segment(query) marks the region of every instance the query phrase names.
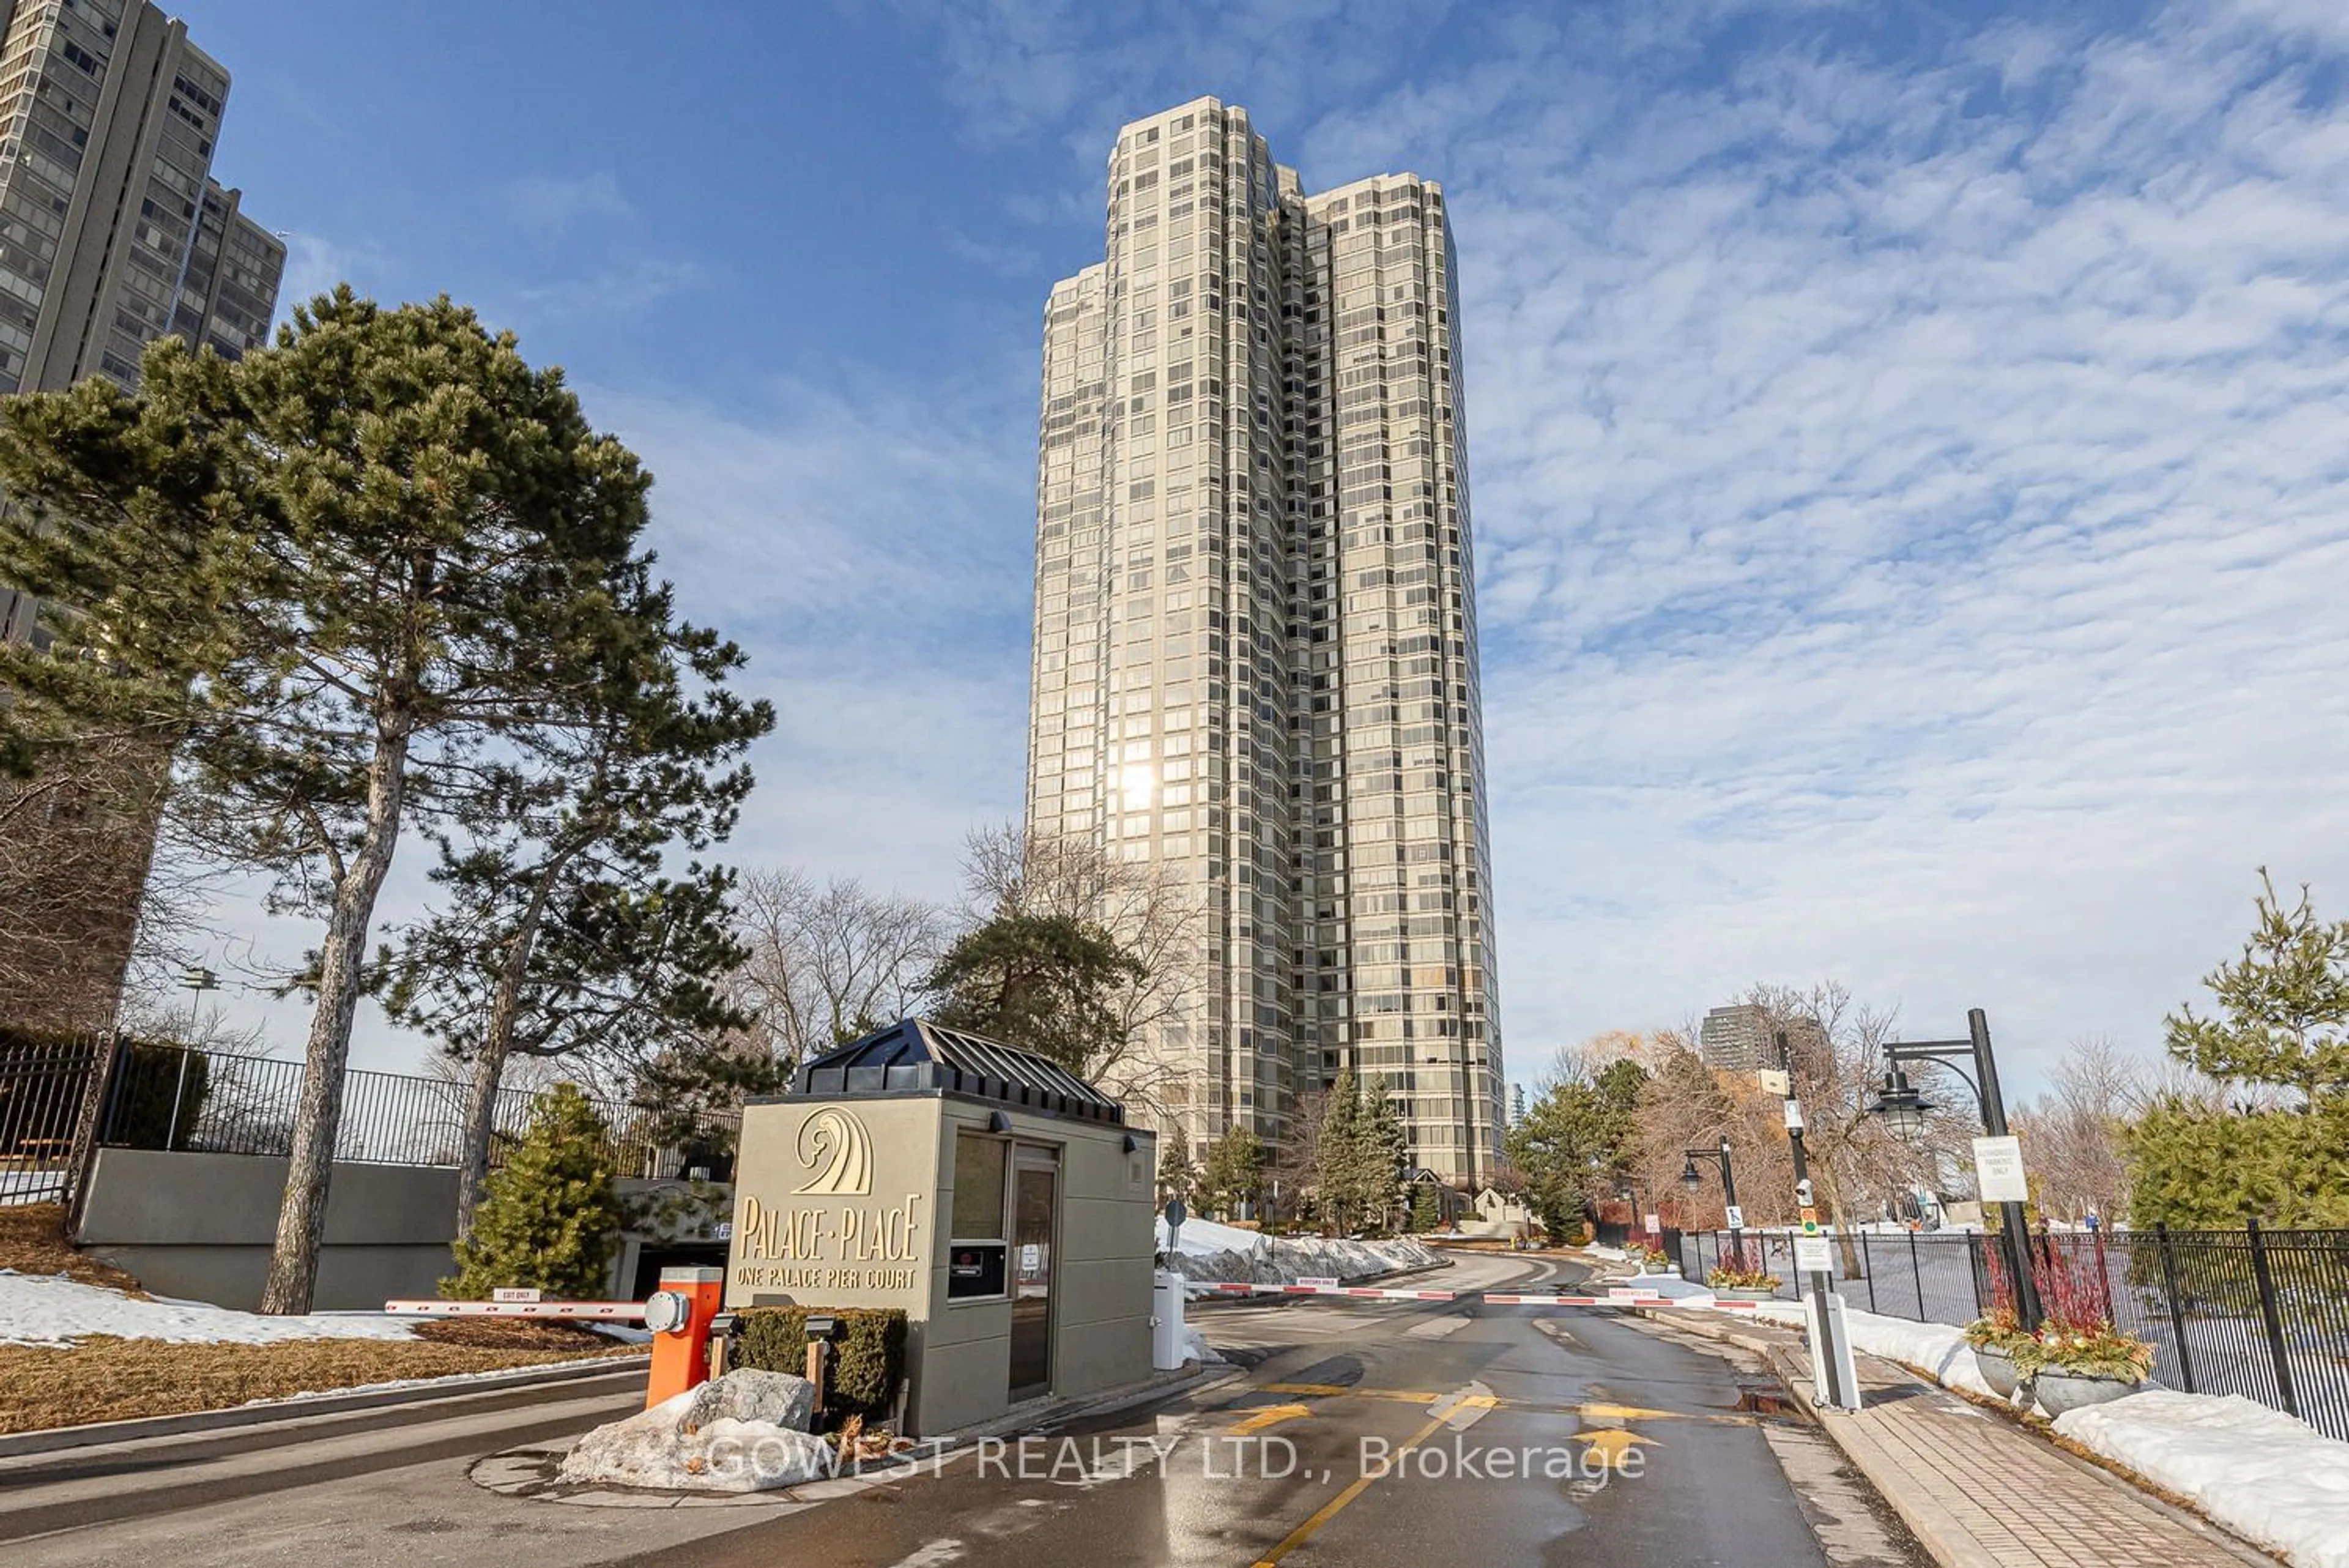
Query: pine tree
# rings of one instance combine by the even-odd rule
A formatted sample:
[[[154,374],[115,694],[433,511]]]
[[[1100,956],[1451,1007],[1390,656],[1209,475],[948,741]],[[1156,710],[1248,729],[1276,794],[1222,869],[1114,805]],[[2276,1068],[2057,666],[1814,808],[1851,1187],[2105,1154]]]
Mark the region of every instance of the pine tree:
[[[441,864],[431,874],[446,900],[427,918],[400,928],[378,960],[386,1008],[396,1022],[437,1036],[452,1056],[470,1064],[458,1200],[457,1234],[468,1233],[487,1164],[498,1086],[512,1055],[561,1056],[588,1049],[625,1070],[749,1021],[719,996],[717,984],[749,955],[730,934],[732,872],[696,863],[670,876],[673,846],[704,848],[729,835],[753,781],[740,754],[774,722],[769,703],[740,701],[722,683],[745,660],[737,647],[673,620],[668,586],[652,584],[645,560],[626,561],[615,574],[614,597],[634,624],[642,656],[584,670],[569,730],[551,730],[537,756],[483,772],[508,803],[504,812],[483,814],[464,838],[440,834]]]
[[[1426,1182],[1413,1183],[1414,1189],[1410,1208],[1410,1230],[1414,1233],[1423,1234],[1441,1229],[1443,1224],[1440,1202],[1434,1186]]]
[[[2254,931],[2237,962],[2222,964],[2204,980],[2225,1017],[2200,1019],[2189,1004],[2167,1020],[2168,1049],[2175,1058],[2220,1080],[2288,1087],[2298,1092],[2308,1107],[2349,1092],[2349,921],[2328,923],[2317,919],[2305,884],[2295,908],[2285,909],[2265,868],[2261,868]]]
[[[1342,1070],[1328,1092],[1316,1151],[1315,1173],[1319,1206],[1327,1223],[1340,1234],[1351,1233],[1361,1210],[1359,1173],[1362,1141],[1361,1126],[1362,1109],[1358,1085],[1350,1069]]]
[[[1042,1054],[1081,1078],[1092,1079],[1103,1064],[1122,1054],[1129,1041],[1119,1004],[1123,992],[1146,977],[1143,965],[1102,925],[1075,917],[1004,910],[957,940],[925,982],[925,989],[941,999],[933,1014],[937,1023]]]
[[[1210,1147],[1199,1182],[1201,1208],[1230,1218],[1243,1205],[1254,1201],[1260,1189],[1264,1157],[1263,1145],[1248,1128],[1234,1126]]]
[[[274,344],[231,363],[166,337],[146,352],[135,398],[94,377],[66,391],[0,399],[0,579],[41,597],[57,657],[31,659],[0,649],[0,679],[12,699],[0,721],[0,759],[22,766],[29,747],[76,724],[176,737],[175,813],[183,832],[218,860],[272,880],[274,910],[311,916],[321,927],[305,1062],[264,1311],[306,1312],[315,1288],[356,1008],[367,980],[369,930],[399,842],[419,829],[478,826],[505,808],[492,763],[543,754],[549,737],[574,725],[582,687],[645,669],[653,649],[614,588],[640,555],[649,478],[622,444],[591,430],[559,371],[533,369],[514,342],[447,299],[387,310],[343,288],[297,307]]]
[[[1162,1205],[1167,1200],[1182,1200],[1188,1209],[1196,1198],[1197,1178],[1186,1133],[1179,1120],[1170,1121],[1162,1137],[1157,1177],[1158,1198]]]
[[[2141,1231],[2159,1222],[2184,1229],[2235,1227],[2247,1217],[2282,1228],[2328,1228],[2349,1224],[2349,924],[2318,920],[2305,886],[2296,907],[2286,909],[2263,868],[2253,933],[2236,962],[2222,964],[2204,979],[2222,1016],[2199,1018],[2189,1005],[2166,1020],[2169,1054],[2205,1075],[2275,1097],[2277,1090],[2298,1096],[2294,1106],[2240,1109],[2174,1095],[2158,1100],[2123,1136],[2131,1184],[2130,1223]]]
[[[1367,1085],[1362,1109],[1357,1118],[1360,1144],[1357,1158],[1358,1201],[1367,1225],[1384,1231],[1391,1226],[1399,1189],[1409,1173],[1409,1149],[1407,1133],[1388,1093],[1385,1078],[1374,1075]]]
[[[554,1299],[599,1299],[605,1293],[607,1268],[617,1244],[621,1217],[605,1123],[575,1086],[564,1083],[538,1099],[526,1129],[501,1168],[488,1177],[471,1235],[455,1245],[458,1272],[440,1285],[444,1297],[481,1300],[499,1287],[535,1287]]]

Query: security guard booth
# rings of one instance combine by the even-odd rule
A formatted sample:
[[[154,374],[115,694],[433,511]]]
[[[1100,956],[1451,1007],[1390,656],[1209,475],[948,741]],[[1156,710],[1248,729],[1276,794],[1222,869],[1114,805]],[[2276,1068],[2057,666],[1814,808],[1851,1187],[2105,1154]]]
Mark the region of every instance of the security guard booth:
[[[1154,1135],[1125,1127],[1123,1107],[1043,1056],[973,1035],[908,1019],[802,1064],[791,1095],[745,1103],[724,1299],[730,1310],[790,1303],[820,1308],[903,1308],[907,1317],[905,1433],[936,1436],[988,1420],[1028,1400],[1078,1397],[1150,1376]]]

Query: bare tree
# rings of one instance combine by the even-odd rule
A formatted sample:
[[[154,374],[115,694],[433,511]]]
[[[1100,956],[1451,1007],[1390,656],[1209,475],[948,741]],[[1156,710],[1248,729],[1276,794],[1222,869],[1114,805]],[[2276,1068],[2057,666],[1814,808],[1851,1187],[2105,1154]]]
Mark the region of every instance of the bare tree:
[[[218,1005],[199,1006],[184,1001],[176,1001],[162,988],[136,987],[124,991],[115,1027],[125,1037],[150,1042],[168,1042],[208,1052],[259,1057],[268,1055],[267,1026],[258,1022],[233,1023]]]
[[[754,1022],[734,1048],[762,1054],[787,1069],[863,1032],[895,1021],[912,1011],[922,981],[948,944],[950,920],[936,905],[899,894],[873,894],[854,879],[834,879],[820,887],[797,871],[771,868],[743,873],[737,896],[737,937],[751,955],[726,981],[730,1001]]]
[[[1849,1225],[1890,1215],[1900,1199],[1920,1188],[1933,1189],[1981,1125],[1969,1090],[1955,1083],[1933,1098],[1923,1138],[1912,1145],[1892,1136],[1885,1122],[1867,1110],[1879,1093],[1888,1061],[1884,1046],[1898,1036],[1897,1012],[1859,1003],[1840,983],[1827,981],[1802,990],[1780,986],[1756,986],[1747,999],[1763,1009],[1771,1033],[1786,1033],[1794,1088],[1807,1119],[1806,1145],[1814,1188],[1827,1218],[1842,1231],[1847,1272],[1858,1272]]]
[[[1316,1087],[1299,1096],[1289,1116],[1288,1137],[1273,1147],[1263,1174],[1268,1220],[1290,1223],[1302,1217],[1316,1193],[1321,1129],[1328,1108],[1327,1089]]]
[[[1787,1036],[1793,1087],[1805,1110],[1808,1169],[1822,1218],[1846,1232],[1846,1271],[1857,1272],[1856,1247],[1847,1238],[1850,1225],[1885,1217],[1913,1189],[1938,1188],[1974,1118],[1962,1090],[1938,1097],[1924,1139],[1915,1147],[1899,1141],[1867,1108],[1878,1094],[1885,1066],[1884,1046],[1895,1034],[1893,1013],[1859,1004],[1844,986],[1829,982],[1805,989],[1757,985],[1745,1000],[1763,1010],[1765,1036]],[[1795,1219],[1793,1168],[1781,1097],[1751,1073],[1716,1069],[1702,1061],[1690,1036],[1676,1033],[1671,1054],[1656,1069],[1640,1111],[1640,1170],[1655,1190],[1668,1190],[1682,1172],[1686,1149],[1711,1147],[1728,1136],[1743,1208],[1750,1223],[1784,1223]],[[1709,1177],[1684,1202],[1684,1211],[1700,1223],[1717,1223],[1723,1214],[1718,1181]]]
[[[1717,1228],[1725,1221],[1725,1206],[1718,1178],[1707,1168],[1701,1186],[1685,1189],[1680,1181],[1688,1149],[1713,1147],[1726,1135],[1748,1223],[1785,1223],[1794,1219],[1791,1159],[1777,1098],[1765,1093],[1754,1076],[1716,1070],[1702,1061],[1692,1033],[1671,1029],[1651,1034],[1650,1076],[1633,1115],[1633,1135],[1625,1160],[1633,1179],[1653,1207],[1676,1209],[1683,1228]]]
[[[30,774],[0,784],[0,1022],[30,1031],[97,1038],[112,1029],[144,904],[152,906],[144,921],[151,947],[184,938],[202,905],[190,883],[175,876],[149,877],[156,830],[169,784],[168,742],[127,725],[111,731],[88,727],[56,736],[24,763]]]
[[[1010,822],[974,832],[967,842],[964,870],[968,918],[975,924],[1005,913],[1080,919],[1101,928],[1134,965],[1134,979],[1118,988],[1112,1004],[1122,1042],[1092,1065],[1092,1074],[1107,1093],[1130,1104],[1147,1126],[1162,1127],[1182,1091],[1170,1054],[1152,1049],[1165,1034],[1194,1027],[1195,997],[1190,992],[1191,964],[1201,924],[1195,902],[1184,884],[1164,864],[1113,859],[1092,838],[1034,833]],[[1202,1127],[1194,1129],[1202,1140],[1220,1136],[1224,1127]]]
[[[2120,1136],[2125,1126],[2147,1103],[2149,1085],[2144,1064],[2124,1054],[2107,1034],[2074,1040],[2057,1065],[2054,1090],[2017,1111],[2013,1120],[2036,1185],[2040,1213],[2051,1219],[2077,1222],[2091,1211],[2111,1220],[2126,1214],[2130,1187],[2129,1171],[2121,1153]]]

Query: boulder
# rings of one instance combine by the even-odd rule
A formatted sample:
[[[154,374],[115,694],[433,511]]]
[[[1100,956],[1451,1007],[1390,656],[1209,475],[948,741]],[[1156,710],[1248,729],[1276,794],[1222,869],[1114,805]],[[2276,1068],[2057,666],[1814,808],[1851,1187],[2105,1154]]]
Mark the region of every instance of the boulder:
[[[805,1431],[812,1407],[813,1386],[803,1378],[747,1368],[729,1373],[636,1415],[595,1428],[584,1436],[567,1455],[558,1473],[565,1483],[617,1485],[657,1490],[743,1492],[784,1487],[828,1476],[836,1467],[833,1450],[823,1439]]]
[[[810,1425],[813,1408],[814,1386],[803,1377],[765,1370],[740,1369],[709,1380],[680,1397],[685,1402],[678,1418],[678,1426],[688,1434],[719,1420],[764,1423],[803,1432]]]

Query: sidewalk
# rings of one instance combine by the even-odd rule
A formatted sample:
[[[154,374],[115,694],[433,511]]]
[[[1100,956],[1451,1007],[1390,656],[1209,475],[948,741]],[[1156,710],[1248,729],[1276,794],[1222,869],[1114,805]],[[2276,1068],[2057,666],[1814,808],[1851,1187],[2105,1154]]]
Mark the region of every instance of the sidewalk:
[[[2102,1568],[2112,1563],[2157,1568],[2227,1568],[2275,1562],[2210,1524],[2159,1501],[2016,1425],[1878,1357],[1857,1356],[1865,1408],[1853,1414],[1813,1409],[1810,1357],[1797,1334],[1686,1312],[1665,1314],[1642,1309],[1640,1315],[1669,1322],[1671,1327],[1736,1344],[1764,1357],[1794,1397],[1898,1514],[1941,1568]]]

